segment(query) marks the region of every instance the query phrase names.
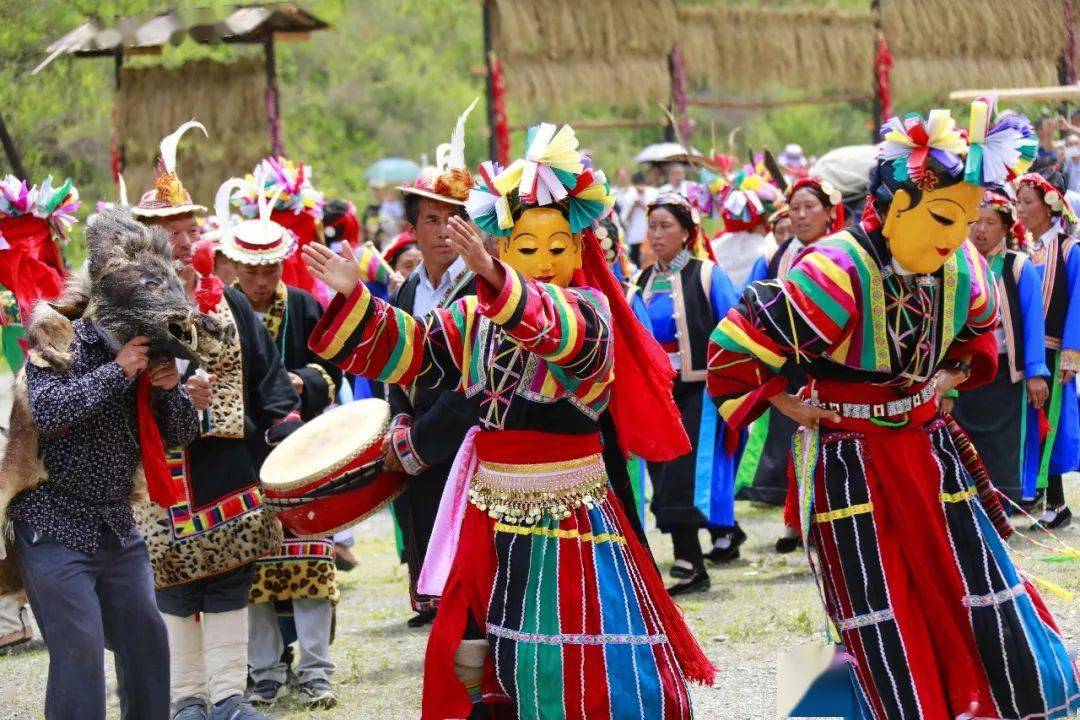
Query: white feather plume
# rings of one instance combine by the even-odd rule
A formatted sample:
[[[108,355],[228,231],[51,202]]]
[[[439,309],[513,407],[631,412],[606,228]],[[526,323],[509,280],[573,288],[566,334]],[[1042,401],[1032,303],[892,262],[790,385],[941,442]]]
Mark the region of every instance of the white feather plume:
[[[468,117],[480,99],[479,95],[459,117],[449,143],[440,144],[436,150],[436,166],[441,172],[453,168],[466,168],[465,153],[465,124]]]
[[[123,175],[118,173],[119,205],[122,207],[128,207],[129,203],[126,185]]]
[[[215,196],[214,207],[214,212],[220,226],[224,229],[230,225],[229,220],[231,216],[230,205],[231,196],[236,189],[243,189],[249,185],[248,181],[242,178],[234,177],[225,181],[219,188]]]
[[[205,127],[198,121],[192,120],[182,124],[171,134],[167,136],[162,140],[160,145],[161,157],[166,172],[175,173],[176,165],[176,156],[178,144],[181,137],[186,131],[194,127],[203,131],[204,136],[208,137],[208,133]]]

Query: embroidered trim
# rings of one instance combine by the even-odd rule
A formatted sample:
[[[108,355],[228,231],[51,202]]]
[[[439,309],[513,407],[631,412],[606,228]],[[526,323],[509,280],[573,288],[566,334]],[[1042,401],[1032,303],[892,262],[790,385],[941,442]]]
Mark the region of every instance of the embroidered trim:
[[[959,266],[958,254],[954,253],[945,264],[943,270],[943,276],[941,338],[938,354],[938,362],[942,361],[951,346],[956,333],[954,316],[956,311],[956,295],[958,284]],[[972,282],[975,281],[969,277]]]
[[[1075,371],[1080,371],[1080,351],[1074,350],[1060,350],[1060,370]]]
[[[595,534],[590,532],[581,533],[576,529],[566,529],[549,527],[513,525],[497,522],[494,527],[496,532],[510,533],[520,535],[533,535],[559,539],[574,539],[584,542],[600,543],[609,542],[620,544],[626,544],[626,537],[612,533]]]
[[[489,635],[518,642],[547,645],[606,645],[610,644],[651,645],[665,644],[669,641],[665,633],[660,633],[647,635],[617,634],[550,634],[528,633],[492,624],[487,624],[487,631]]]
[[[940,498],[942,503],[958,503],[968,501],[978,496],[977,488],[971,487],[961,491],[953,493],[941,493]]]
[[[333,560],[335,556],[334,544],[330,541],[324,540],[310,540],[284,539],[275,553],[260,558],[260,562],[297,561],[320,560]]]
[[[1001,604],[1015,599],[1026,593],[1025,585],[1019,584],[998,592],[984,595],[967,595],[962,598],[962,604],[966,607],[972,608],[977,607],[988,607]]]
[[[411,427],[403,427],[395,431],[392,436],[393,450],[406,473],[412,476],[418,475],[429,467],[420,456],[416,449],[411,437]]]
[[[873,511],[873,502],[869,502],[825,512],[813,514],[813,523],[826,523],[848,518],[861,514],[869,513]]]
[[[207,532],[260,508],[263,501],[261,488],[255,487],[227,497],[213,505],[193,513],[188,503],[180,503],[168,509],[168,515],[174,538],[179,539],[189,538]]]
[[[591,509],[606,491],[606,472],[601,454],[596,454],[582,458],[554,463],[532,464],[481,463],[469,490],[470,502],[481,511],[506,524],[535,524],[548,514],[555,519],[570,517],[572,509],[583,506]]]
[[[892,608],[886,608],[879,610],[845,619],[837,620],[836,623],[840,631],[849,631],[896,619]]]
[[[316,363],[308,363],[306,367],[316,371],[322,378],[327,385],[328,399],[328,405],[333,404],[336,398],[337,390],[337,386],[325,368]]]
[[[859,258],[869,277],[868,282],[869,287],[863,290],[869,292],[871,311],[872,334],[876,369],[881,372],[888,372],[890,368],[890,360],[883,276],[879,267],[869,254],[855,239],[851,233],[844,231],[833,237],[845,241],[851,251]]]

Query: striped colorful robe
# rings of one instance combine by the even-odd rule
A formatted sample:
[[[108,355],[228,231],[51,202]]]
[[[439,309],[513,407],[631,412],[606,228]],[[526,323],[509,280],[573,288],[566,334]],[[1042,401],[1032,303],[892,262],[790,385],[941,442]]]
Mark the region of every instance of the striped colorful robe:
[[[647,551],[634,534],[618,502],[605,488],[597,421],[608,404],[614,373],[610,310],[602,294],[590,288],[568,288],[528,281],[503,263],[506,281],[499,293],[479,279],[476,293],[418,319],[373,297],[361,286],[348,296],[337,295],[310,339],[311,348],[347,371],[389,382],[455,390],[474,402],[481,429],[474,444],[482,467],[489,452],[503,472],[518,476],[526,486],[537,473],[557,473],[593,458],[589,473],[600,473],[594,501],[570,503],[557,516],[547,512],[532,525],[496,520],[472,497],[462,520],[455,556],[428,644],[422,717],[426,720],[469,717],[473,702],[511,704],[520,720],[629,718],[688,719],[693,715],[682,676],[680,648],[698,647],[668,595]],[[454,651],[472,623],[482,628],[490,649],[482,685],[466,687],[453,675]]]
[[[1076,672],[1053,621],[1031,583],[1019,573],[983,507],[951,435],[930,400],[907,413],[822,424],[821,431],[799,430],[793,461],[799,483],[801,517],[826,609],[845,646],[863,718],[1061,718],[1080,707]],[[738,426],[753,420],[787,384],[782,374],[792,364],[806,369],[810,379],[807,396],[822,402],[881,404],[921,392],[945,358],[970,356],[973,370],[968,386],[984,383],[996,373],[997,347],[991,329],[997,321],[996,291],[983,260],[969,243],[962,246],[935,275],[901,277],[894,269],[886,240],[876,231],[859,228],[822,240],[800,257],[784,281],[755,283],[712,334],[709,387],[725,419]]]

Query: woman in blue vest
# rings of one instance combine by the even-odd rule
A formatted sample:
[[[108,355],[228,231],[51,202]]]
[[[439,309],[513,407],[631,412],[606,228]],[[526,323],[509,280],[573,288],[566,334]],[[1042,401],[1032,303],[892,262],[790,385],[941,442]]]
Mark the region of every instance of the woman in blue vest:
[[[971,438],[985,465],[993,485],[1015,503],[1034,497],[1040,465],[1039,415],[1049,396],[1048,380],[1051,374],[1046,364],[1041,280],[1037,270],[1023,250],[1023,233],[1017,221],[1015,206],[1007,196],[997,191],[987,191],[980,206],[980,218],[971,228],[970,239],[984,258],[997,284],[1001,322],[996,330],[999,355],[997,375],[991,383],[963,393],[955,402],[952,413]],[[941,410],[947,414],[952,401],[945,399]]]
[[[1073,515],[1065,503],[1062,481],[1062,474],[1075,470],[1080,464],[1080,418],[1074,378],[1080,367],[1080,250],[1070,231],[1077,220],[1064,196],[1063,188],[1032,172],[1018,179],[1017,208],[1018,218],[1030,234],[1028,252],[1041,278],[1048,368],[1054,373],[1047,413],[1049,426],[1037,485],[1046,487],[1046,503],[1037,525],[1051,530],[1068,526]]]
[[[648,239],[658,261],[640,273],[630,296],[639,292],[647,310],[651,332],[666,350],[677,374],[673,395],[693,447],[692,452],[671,462],[649,464],[648,469],[653,485],[652,509],[660,529],[672,535],[675,559],[671,574],[677,582],[668,589],[673,596],[706,590],[711,586],[699,537],[700,527],[708,527],[714,543],[708,557],[715,562],[725,562],[739,557],[739,547],[746,537],[734,519],[734,479],[739,436],[731,435],[705,395],[706,349],[711,331],[737,299],[729,277],[713,261],[696,256],[706,254],[698,213],[684,196],[674,193],[663,193],[648,208]]]

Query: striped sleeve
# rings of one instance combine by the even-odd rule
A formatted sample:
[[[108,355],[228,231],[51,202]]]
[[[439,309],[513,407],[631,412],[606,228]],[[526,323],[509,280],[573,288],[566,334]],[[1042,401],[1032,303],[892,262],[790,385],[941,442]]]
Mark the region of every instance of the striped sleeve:
[[[962,274],[967,276],[966,315],[958,319],[959,330],[945,354],[945,358],[962,360],[970,364],[971,372],[967,380],[957,388],[962,391],[970,390],[992,381],[996,374],[999,358],[997,339],[992,331],[999,321],[999,303],[997,283],[991,274],[985,261],[971,243],[965,243],[957,254],[957,259],[964,264]]]
[[[437,309],[422,319],[418,319],[376,297],[361,283],[351,294],[335,296],[309,338],[309,347],[322,358],[351,373],[379,381],[435,388],[456,389],[461,385],[462,369],[466,362],[467,342],[475,316],[476,297],[463,298],[449,307]]]
[[[729,311],[711,334],[708,352],[708,389],[725,421],[737,430],[755,419],[767,408],[769,399],[785,390],[788,382],[781,372],[788,362],[804,362],[846,345],[858,311],[853,277],[857,277],[853,263],[841,247],[815,245],[801,256],[784,281],[775,280],[750,283],[744,292],[740,303]]]
[[[529,281],[503,262],[505,281],[501,290],[496,291],[485,280],[477,279],[478,311],[497,324],[523,348],[540,356],[566,376],[578,380],[601,378],[610,374],[613,358],[610,311],[602,294],[590,288],[564,288],[548,283]]]

